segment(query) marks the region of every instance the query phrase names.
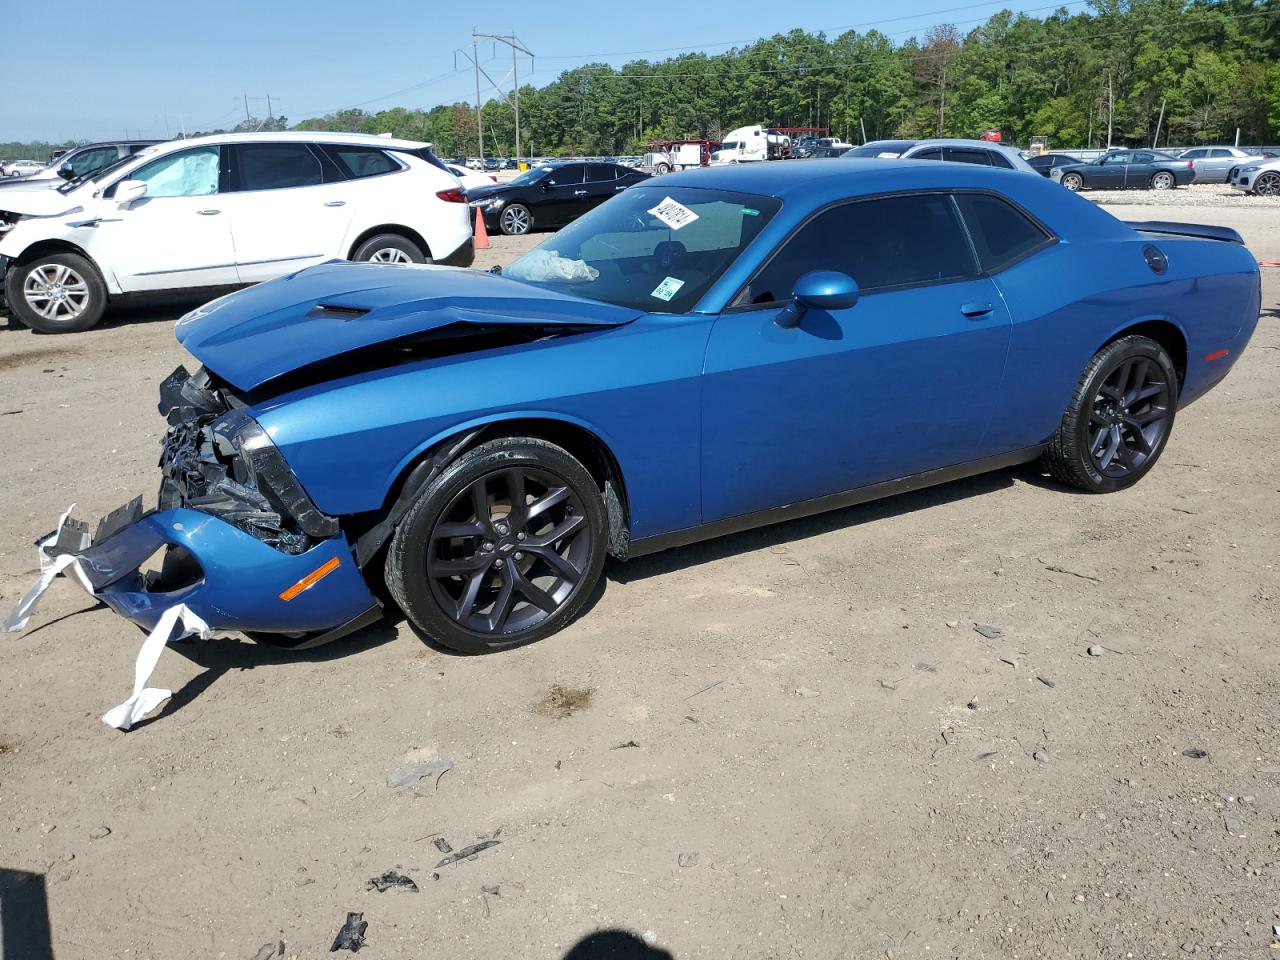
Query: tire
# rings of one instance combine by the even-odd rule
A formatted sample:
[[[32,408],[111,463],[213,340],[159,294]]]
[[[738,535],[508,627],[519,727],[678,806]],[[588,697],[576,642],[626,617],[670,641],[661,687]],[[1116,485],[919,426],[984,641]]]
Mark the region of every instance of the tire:
[[[515,647],[543,639],[564,627],[584,607],[601,575],[607,548],[608,522],[602,495],[588,471],[561,447],[533,437],[510,437],[491,440],[461,455],[420,495],[394,533],[385,563],[386,587],[414,626],[444,646],[463,653],[482,653]],[[511,522],[513,504],[521,499],[532,517]]]
[[[107,304],[107,293],[105,285],[94,265],[86,258],[75,253],[58,252],[36,257],[9,270],[6,282],[6,292],[12,312],[19,321],[36,331],[49,334],[87,331],[101,320]]]
[[[665,163],[655,163],[653,175],[658,176],[666,174],[671,171],[671,167]]]
[[[1272,172],[1266,172],[1259,176],[1256,180],[1254,184],[1253,192],[1258,195],[1265,196],[1280,196],[1280,173]]]
[[[505,206],[499,214],[499,226],[502,233],[508,236],[519,236],[527,234],[532,230],[533,224],[532,214],[526,205],[516,203],[512,203]]]
[[[431,259],[412,241],[398,234],[379,234],[365,241],[355,251],[351,259],[358,262],[405,263],[431,263]]]
[[[1071,192],[1075,192],[1083,188],[1083,178],[1078,173],[1069,173],[1062,176],[1060,182],[1063,187]]]
[[[1091,493],[1109,493],[1128,488],[1138,482],[1156,464],[1172,432],[1177,407],[1178,373],[1168,353],[1158,342],[1133,334],[1108,343],[1089,361],[1079,379],[1059,427],[1042,460],[1051,477]]]
[[[1157,190],[1170,190],[1175,188],[1177,184],[1173,174],[1165,171],[1158,171],[1151,177],[1150,184],[1151,188]]]

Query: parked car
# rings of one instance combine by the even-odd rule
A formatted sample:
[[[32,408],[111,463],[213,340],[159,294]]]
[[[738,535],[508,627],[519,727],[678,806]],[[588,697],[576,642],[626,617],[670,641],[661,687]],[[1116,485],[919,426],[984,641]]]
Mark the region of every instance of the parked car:
[[[445,165],[449,172],[457,178],[464,189],[468,192],[475,189],[488,187],[497,182],[496,177],[489,175],[472,171],[463,166],[447,163]]]
[[[471,232],[465,194],[426,144],[354,134],[275,133],[221,135],[167,143],[54,190],[0,193],[0,287],[19,322],[47,333],[86,330],[100,319],[109,300],[132,293],[255,283],[336,257],[396,263],[470,262]]]
[[[926,140],[889,140],[873,141],[846,151],[843,156],[850,158],[864,158],[936,160],[984,165],[1030,173],[1037,172],[1014,147],[981,140],[949,139],[930,139]]]
[[[812,146],[808,148],[805,154],[805,158],[816,159],[828,159],[842,157],[851,149],[851,145],[847,144],[841,144],[836,146]]]
[[[1050,153],[1026,158],[1028,164],[1035,170],[1045,177],[1050,177],[1053,169],[1057,167],[1079,163],[1079,159],[1063,154]]]
[[[471,653],[512,647],[553,634],[586,608],[608,554],[623,559],[1037,459],[1059,480],[1094,494],[1128,489],[1150,472],[1167,445],[1179,409],[1221,382],[1251,339],[1260,309],[1259,265],[1232,230],[1187,224],[1129,224],[1043,180],[971,165],[856,160],[829,164],[757,164],[671,174],[628,189],[525,254],[503,273],[342,263],[319,266],[215,300],[178,321],[177,339],[202,364],[193,375],[180,368],[160,388],[167,422],[158,512],[119,512],[104,537],[79,554],[101,601],[146,628],[181,602],[214,630],[241,630],[270,643],[313,646],[378,619],[381,582],[414,625],[439,643]],[[158,551],[168,551],[161,573],[144,581],[137,569]]]
[[[33,175],[44,169],[46,165],[37,161],[26,159],[19,159],[0,164],[0,175],[7,177],[20,177]]]
[[[1140,150],[1113,150],[1094,160],[1058,166],[1051,169],[1050,177],[1072,192],[1082,189],[1147,189],[1166,190],[1191,183],[1196,176],[1191,161],[1178,159],[1156,151]]]
[[[151,146],[164,142],[157,140],[129,140],[92,143],[73,148],[27,176],[0,185],[6,188],[37,186],[57,186],[63,181],[70,181],[90,176],[100,170]]]
[[[1197,147],[1182,151],[1177,156],[1178,160],[1191,161],[1195,174],[1195,182],[1226,183],[1231,169],[1257,157],[1241,149],[1229,146],[1211,146],[1209,147]]]
[[[484,217],[486,229],[509,235],[523,235],[533,229],[552,228],[563,226],[627,188],[650,177],[644,172],[616,164],[568,162],[534,167],[505,184],[495,184],[468,192],[468,196],[472,206]]]
[[[1250,194],[1266,196],[1280,196],[1280,158],[1268,159],[1259,157],[1232,169],[1229,174],[1229,182],[1232,187]]]

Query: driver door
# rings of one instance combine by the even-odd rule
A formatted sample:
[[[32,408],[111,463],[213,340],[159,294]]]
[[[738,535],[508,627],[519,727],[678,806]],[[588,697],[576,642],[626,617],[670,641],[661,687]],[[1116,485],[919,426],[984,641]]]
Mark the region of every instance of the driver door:
[[[534,215],[535,222],[540,226],[561,226],[574,220],[589,208],[588,192],[585,180],[585,164],[570,164],[554,169],[539,183],[543,190],[543,198],[537,205]]]
[[[980,457],[983,435],[998,404],[1012,322],[993,281],[980,274],[951,196],[935,193],[861,200],[827,208],[786,240],[715,323],[708,342],[703,381],[703,522],[710,522],[899,478]],[[858,303],[846,310],[809,309],[794,329],[783,329],[774,322],[802,274],[821,269],[838,270],[856,279],[862,290]]]
[[[1131,152],[1118,152],[1104,156],[1098,166],[1097,171],[1092,174],[1089,185],[1104,188],[1117,188],[1125,186],[1126,175],[1128,166],[1131,160]]]

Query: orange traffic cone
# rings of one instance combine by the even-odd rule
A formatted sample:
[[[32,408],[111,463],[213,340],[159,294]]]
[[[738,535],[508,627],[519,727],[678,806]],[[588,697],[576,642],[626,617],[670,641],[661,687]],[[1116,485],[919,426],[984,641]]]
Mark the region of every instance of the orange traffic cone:
[[[473,248],[477,250],[489,249],[491,245],[487,233],[484,217],[480,210],[476,208],[475,215],[475,224],[473,244]]]

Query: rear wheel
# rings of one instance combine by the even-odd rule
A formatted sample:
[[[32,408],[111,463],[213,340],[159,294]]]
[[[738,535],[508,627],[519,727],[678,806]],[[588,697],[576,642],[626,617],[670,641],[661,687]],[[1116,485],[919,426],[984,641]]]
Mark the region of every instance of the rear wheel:
[[[37,257],[10,270],[6,287],[12,311],[21,322],[39,332],[48,333],[80,332],[91,328],[102,318],[107,302],[106,288],[97,271],[87,259],[77,254],[60,252]]]
[[[1172,189],[1177,185],[1174,176],[1170,173],[1166,171],[1159,171],[1154,174],[1150,181],[1151,188],[1157,190],[1167,190]]]
[[[654,176],[662,175],[670,172],[671,168],[669,165],[663,162],[659,162],[654,164]]]
[[[1080,190],[1083,186],[1083,179],[1079,174],[1073,173],[1069,173],[1062,176],[1061,181],[1061,185],[1068,190],[1074,192]]]
[[[1280,173],[1272,172],[1268,172],[1260,175],[1256,180],[1254,186],[1254,192],[1259,195],[1268,196],[1280,196]]]
[[[1093,357],[1082,373],[1058,430],[1042,460],[1051,475],[1063,482],[1094,493],[1114,492],[1134,485],[1155,465],[1168,440],[1174,423],[1178,389],[1177,371],[1164,347],[1147,337],[1127,336],[1108,344]]]
[[[443,645],[462,652],[477,653],[509,648],[539,640],[561,629],[582,609],[602,571],[607,545],[607,520],[601,493],[587,470],[563,449],[538,438],[520,437],[493,440],[463,454],[424,491],[396,530],[386,560],[386,583],[393,597],[416,626]]]
[[[351,258],[355,261],[407,264],[412,263],[427,263],[431,260],[414,242],[398,234],[384,234],[374,236],[360,245]]]

